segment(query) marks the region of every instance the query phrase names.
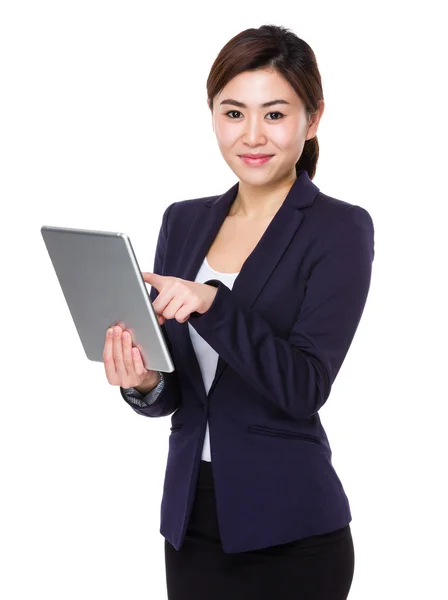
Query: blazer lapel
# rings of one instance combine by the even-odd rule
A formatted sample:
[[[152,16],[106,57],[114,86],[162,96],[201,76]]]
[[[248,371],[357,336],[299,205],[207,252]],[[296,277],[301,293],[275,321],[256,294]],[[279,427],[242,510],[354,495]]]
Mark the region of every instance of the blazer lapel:
[[[301,170],[286,197],[256,246],[244,263],[240,272],[236,278],[232,290],[236,301],[242,308],[251,309],[270,276],[292,240],[304,218],[304,213],[301,209],[311,205],[320,189],[313,183],[305,170]],[[198,209],[192,220],[189,230],[185,234],[183,246],[179,253],[179,260],[173,272],[176,276],[193,282],[200,267],[223,223],[238,192],[239,182],[218,198],[207,198]],[[186,371],[200,398],[206,403],[207,398],[200,369],[188,330],[187,322],[175,328]],[[227,364],[223,359],[219,358],[214,379],[208,394],[210,394]]]

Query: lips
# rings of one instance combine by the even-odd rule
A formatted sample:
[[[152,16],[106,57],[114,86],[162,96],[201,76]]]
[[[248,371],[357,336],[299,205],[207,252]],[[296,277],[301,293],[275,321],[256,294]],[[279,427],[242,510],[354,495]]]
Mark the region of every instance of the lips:
[[[244,158],[255,159],[259,159],[273,156],[269,154],[242,154],[244,155],[239,155]]]
[[[255,166],[262,165],[266,163],[271,159],[273,155],[259,154],[254,155],[252,154],[246,154],[244,155],[240,155],[240,157],[245,164],[251,166]]]

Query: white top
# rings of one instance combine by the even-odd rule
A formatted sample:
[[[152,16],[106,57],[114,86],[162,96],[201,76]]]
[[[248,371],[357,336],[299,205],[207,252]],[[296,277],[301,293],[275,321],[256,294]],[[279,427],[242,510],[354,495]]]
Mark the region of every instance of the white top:
[[[199,364],[205,388],[207,395],[215,376],[217,364],[219,357],[218,353],[200,336],[191,324],[187,322],[191,340]],[[195,281],[201,283],[213,278],[222,281],[231,290],[238,273],[225,273],[217,271],[211,268],[206,258],[205,258],[197,274]],[[209,426],[207,421],[206,430],[202,452],[202,460],[211,461]]]

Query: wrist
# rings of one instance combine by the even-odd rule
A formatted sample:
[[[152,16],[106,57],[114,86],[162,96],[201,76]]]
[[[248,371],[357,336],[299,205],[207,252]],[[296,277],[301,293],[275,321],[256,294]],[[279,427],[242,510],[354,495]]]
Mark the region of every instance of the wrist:
[[[145,395],[151,392],[162,380],[162,376],[160,372],[156,372],[154,376],[149,380],[144,382],[140,385],[134,388],[137,390],[137,391],[143,395]]]

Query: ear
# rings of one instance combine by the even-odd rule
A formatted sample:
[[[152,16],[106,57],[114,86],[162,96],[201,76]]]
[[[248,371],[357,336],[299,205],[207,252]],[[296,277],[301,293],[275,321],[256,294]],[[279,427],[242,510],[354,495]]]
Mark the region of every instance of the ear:
[[[323,99],[318,102],[319,105],[315,112],[311,114],[309,119],[307,135],[306,136],[306,140],[311,139],[316,136],[319,123],[324,111],[325,104]]]
[[[209,105],[209,100],[207,97],[207,106],[210,111],[213,132],[215,131],[214,124],[213,107],[212,109]]]

